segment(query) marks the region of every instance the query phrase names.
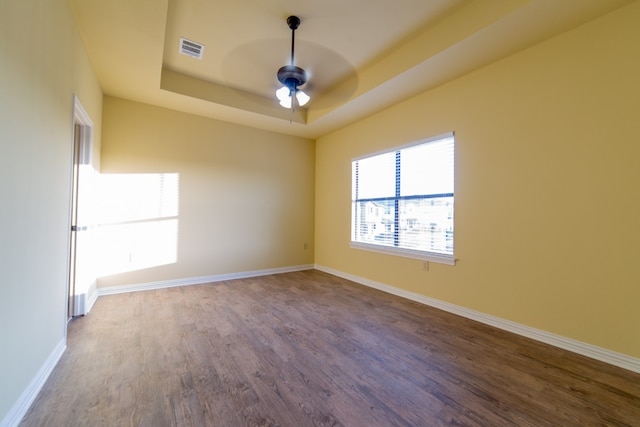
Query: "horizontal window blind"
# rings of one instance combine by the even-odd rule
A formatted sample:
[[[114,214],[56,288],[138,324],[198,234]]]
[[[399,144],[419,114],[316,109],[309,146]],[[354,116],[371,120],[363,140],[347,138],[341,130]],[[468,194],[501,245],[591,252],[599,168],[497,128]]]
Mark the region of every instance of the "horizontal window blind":
[[[452,133],[419,143],[352,161],[352,246],[401,254],[408,256],[437,261],[453,261],[454,239],[454,137]]]

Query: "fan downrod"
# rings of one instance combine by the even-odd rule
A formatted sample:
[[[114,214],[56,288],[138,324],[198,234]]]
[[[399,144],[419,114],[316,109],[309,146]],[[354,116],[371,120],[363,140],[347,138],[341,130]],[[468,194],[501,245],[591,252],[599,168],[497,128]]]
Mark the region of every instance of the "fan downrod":
[[[295,31],[299,26],[301,21],[299,17],[292,15],[287,18],[287,23],[292,32],[291,57],[291,64],[282,67],[278,70],[277,75],[278,80],[293,91],[306,83],[307,77],[306,71],[299,67],[294,65],[295,32]]]

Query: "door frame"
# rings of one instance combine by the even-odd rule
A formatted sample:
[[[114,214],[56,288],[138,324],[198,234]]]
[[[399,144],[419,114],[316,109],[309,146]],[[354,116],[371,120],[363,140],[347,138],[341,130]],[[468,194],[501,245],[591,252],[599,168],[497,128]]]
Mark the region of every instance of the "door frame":
[[[93,156],[93,122],[77,96],[73,96],[73,116],[71,146],[71,161],[69,203],[69,220],[67,229],[69,234],[68,243],[67,282],[65,296],[67,309],[65,315],[67,322],[77,315],[75,284],[77,269],[76,259],[77,255],[77,234],[79,230],[77,222],[78,214],[80,177],[79,168],[80,164],[91,164]]]

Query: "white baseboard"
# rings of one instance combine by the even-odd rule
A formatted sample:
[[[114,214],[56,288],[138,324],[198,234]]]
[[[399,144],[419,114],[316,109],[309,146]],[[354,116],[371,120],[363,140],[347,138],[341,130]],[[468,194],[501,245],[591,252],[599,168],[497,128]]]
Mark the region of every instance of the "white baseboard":
[[[98,288],[97,296],[109,295],[123,293],[159,289],[208,283],[261,276],[313,269],[314,265],[310,264],[308,265],[303,265],[241,272],[190,278],[162,281],[127,285]]]
[[[92,294],[84,293],[75,295],[74,300],[74,309],[73,316],[84,316],[88,314],[95,303],[98,297],[98,291],[94,288]]]
[[[87,300],[87,304],[86,311],[85,315],[89,313],[98,298],[98,291],[96,287],[92,287],[93,292],[88,296]]]
[[[97,282],[95,279],[87,288],[86,292],[81,293],[74,295],[74,307],[73,316],[84,316],[88,314],[95,303],[97,299],[98,295],[97,290]]]
[[[78,294],[74,295],[73,313],[71,314],[74,316],[83,316],[87,314],[89,310],[88,309],[88,297],[86,293],[81,293],[83,294]]]
[[[315,265],[315,269],[370,287],[455,314],[504,330],[576,353],[597,360],[635,372],[640,374],[640,359],[548,332],[473,310],[381,283],[319,265]]]
[[[38,371],[34,378],[23,392],[7,414],[0,422],[0,427],[16,427],[21,421],[47,380],[66,349],[66,342],[63,337],[59,342]]]

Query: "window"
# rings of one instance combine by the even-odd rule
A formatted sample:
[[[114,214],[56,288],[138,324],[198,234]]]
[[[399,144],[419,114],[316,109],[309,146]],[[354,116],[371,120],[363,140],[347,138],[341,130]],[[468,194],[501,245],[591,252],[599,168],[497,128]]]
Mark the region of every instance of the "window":
[[[354,160],[352,164],[352,227],[351,246],[359,248],[406,256],[426,260],[453,264],[454,222],[454,134],[450,133],[391,151]]]

